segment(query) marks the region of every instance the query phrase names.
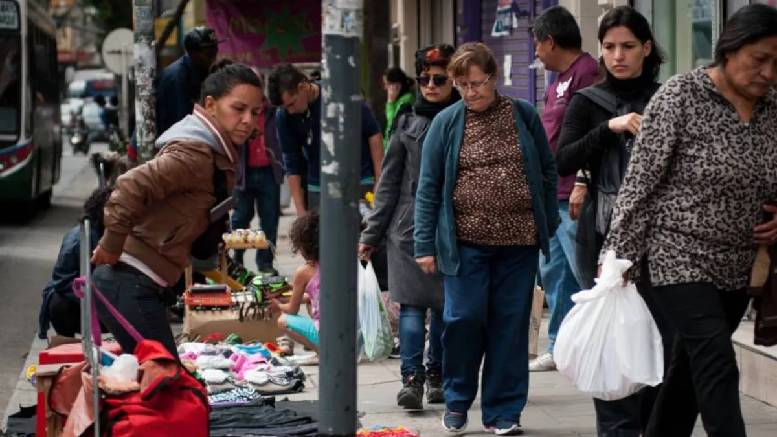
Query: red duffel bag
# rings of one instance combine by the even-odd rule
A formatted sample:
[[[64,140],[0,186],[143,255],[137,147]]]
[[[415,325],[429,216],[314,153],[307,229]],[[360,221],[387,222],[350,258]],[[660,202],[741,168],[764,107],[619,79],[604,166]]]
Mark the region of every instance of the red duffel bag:
[[[184,369],[161,343],[150,340],[144,340],[138,343],[134,354],[138,359],[142,373],[141,390],[117,396],[106,396],[103,401],[101,415],[102,432],[104,436],[121,437],[132,437],[137,436],[158,437],[167,436],[208,437],[208,418],[209,408],[206,389],[201,383]]]

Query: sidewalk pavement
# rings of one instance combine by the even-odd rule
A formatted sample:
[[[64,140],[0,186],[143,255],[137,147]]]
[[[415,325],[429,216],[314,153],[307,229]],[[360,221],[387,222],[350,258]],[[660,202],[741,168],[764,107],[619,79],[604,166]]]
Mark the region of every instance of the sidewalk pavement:
[[[522,424],[528,436],[596,436],[595,417],[591,398],[581,394],[558,372],[543,372],[530,374],[529,400],[522,416]],[[362,425],[404,426],[417,431],[424,437],[445,435],[440,425],[444,405],[426,405],[424,412],[407,412],[396,406],[396,394],[401,387],[400,361],[391,359],[380,362],[359,364],[358,373],[358,408]],[[749,437],[774,437],[777,433],[777,408],[768,405],[743,395],[741,399],[743,411]],[[277,248],[276,267],[281,274],[290,278],[297,266],[301,264],[301,258],[290,253],[288,234],[289,227],[294,218],[292,210],[287,210],[281,218]],[[318,398],[319,367],[305,366],[305,371],[309,379],[304,392],[287,397],[292,400],[309,400]],[[16,405],[31,405],[35,403],[34,391],[22,374],[8,413],[16,412]],[[480,419],[480,406],[478,398],[469,413],[468,435],[491,435],[482,430]],[[35,340],[27,363],[34,363],[38,352],[43,345],[41,341]],[[540,350],[547,346],[547,317],[540,330]],[[699,420],[693,436],[706,436]],[[249,268],[254,268],[251,253],[245,257]]]

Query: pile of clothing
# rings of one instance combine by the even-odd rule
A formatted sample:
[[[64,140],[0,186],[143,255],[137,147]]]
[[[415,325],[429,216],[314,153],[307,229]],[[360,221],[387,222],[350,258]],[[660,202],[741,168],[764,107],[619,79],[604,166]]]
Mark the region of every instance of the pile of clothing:
[[[179,344],[178,353],[184,366],[206,383],[210,406],[236,406],[253,404],[264,396],[296,393],[304,390],[306,377],[302,369],[288,360],[275,355],[262,343],[244,344],[232,344],[224,343],[212,344],[191,342]]]

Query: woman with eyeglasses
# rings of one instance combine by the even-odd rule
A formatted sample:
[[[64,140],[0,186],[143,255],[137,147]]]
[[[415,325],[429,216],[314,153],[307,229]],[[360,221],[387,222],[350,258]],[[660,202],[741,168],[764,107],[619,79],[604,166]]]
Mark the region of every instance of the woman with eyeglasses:
[[[467,413],[477,394],[479,369],[483,360],[482,421],[485,428],[498,435],[521,434],[520,417],[527,400],[528,384],[528,330],[532,293],[540,248],[547,257],[549,241],[559,222],[556,188],[557,175],[555,165],[539,115],[530,103],[498,94],[496,87],[498,78],[497,63],[490,49],[482,43],[468,43],[459,47],[448,66],[448,73],[462,96],[462,102],[455,103],[434,117],[423,144],[420,176],[415,208],[415,258],[425,273],[442,273],[445,298],[443,342],[443,380],[446,408],[442,421],[446,432],[461,433],[467,425]]]
[[[424,274],[415,262],[413,244],[413,221],[415,197],[420,168],[421,145],[433,118],[444,109],[461,99],[445,70],[455,50],[451,45],[435,45],[416,52],[416,71],[418,84],[421,92],[410,112],[399,116],[383,162],[382,177],[376,192],[374,213],[367,220],[367,228],[362,232],[358,255],[363,259],[370,258],[376,246],[386,235],[389,267],[389,287],[392,299],[400,304],[399,334],[401,347],[401,370],[403,386],[397,396],[397,403],[402,408],[416,410],[423,408],[424,384],[428,403],[440,403],[444,402],[441,379],[442,355],[441,337],[443,297],[441,276]],[[430,310],[431,316],[426,367],[423,362],[425,343],[425,320]]]

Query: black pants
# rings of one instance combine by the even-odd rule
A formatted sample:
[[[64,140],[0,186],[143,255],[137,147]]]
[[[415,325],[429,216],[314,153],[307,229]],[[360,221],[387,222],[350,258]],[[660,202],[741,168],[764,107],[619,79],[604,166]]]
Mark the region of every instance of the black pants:
[[[739,375],[731,336],[739,324],[750,299],[744,291],[722,291],[708,283],[693,283],[655,288],[655,297],[660,308],[676,329],[676,333],[671,363],[656,402],[656,407],[645,435],[649,437],[685,437],[691,435],[697,416],[700,411],[705,430],[710,437],[742,437],[746,435],[741,410],[739,394]]]
[[[69,337],[75,337],[75,333],[80,333],[80,301],[59,294],[61,293],[54,292],[51,296],[48,305],[48,314],[52,325],[58,335]]]
[[[605,401],[598,399],[594,399],[594,404],[597,420],[597,433],[599,437],[640,437],[648,425],[660,387],[660,385],[656,387],[646,387],[638,392],[626,398],[613,401]],[[647,263],[642,261],[641,280],[636,284],[639,292],[651,313],[662,336],[664,352],[665,370],[669,366],[674,336],[674,331],[670,322],[663,314],[655,299],[654,292],[650,284]]]
[[[147,276],[135,269],[122,263],[118,263],[114,266],[104,265],[97,266],[92,275],[92,282],[113,305],[145,339],[160,341],[171,353],[174,357],[178,357],[173,334],[167,316],[168,303],[165,298],[168,290],[160,286]],[[100,319],[117,340],[125,353],[133,353],[136,342],[107,310],[98,298],[97,303],[97,310]]]

